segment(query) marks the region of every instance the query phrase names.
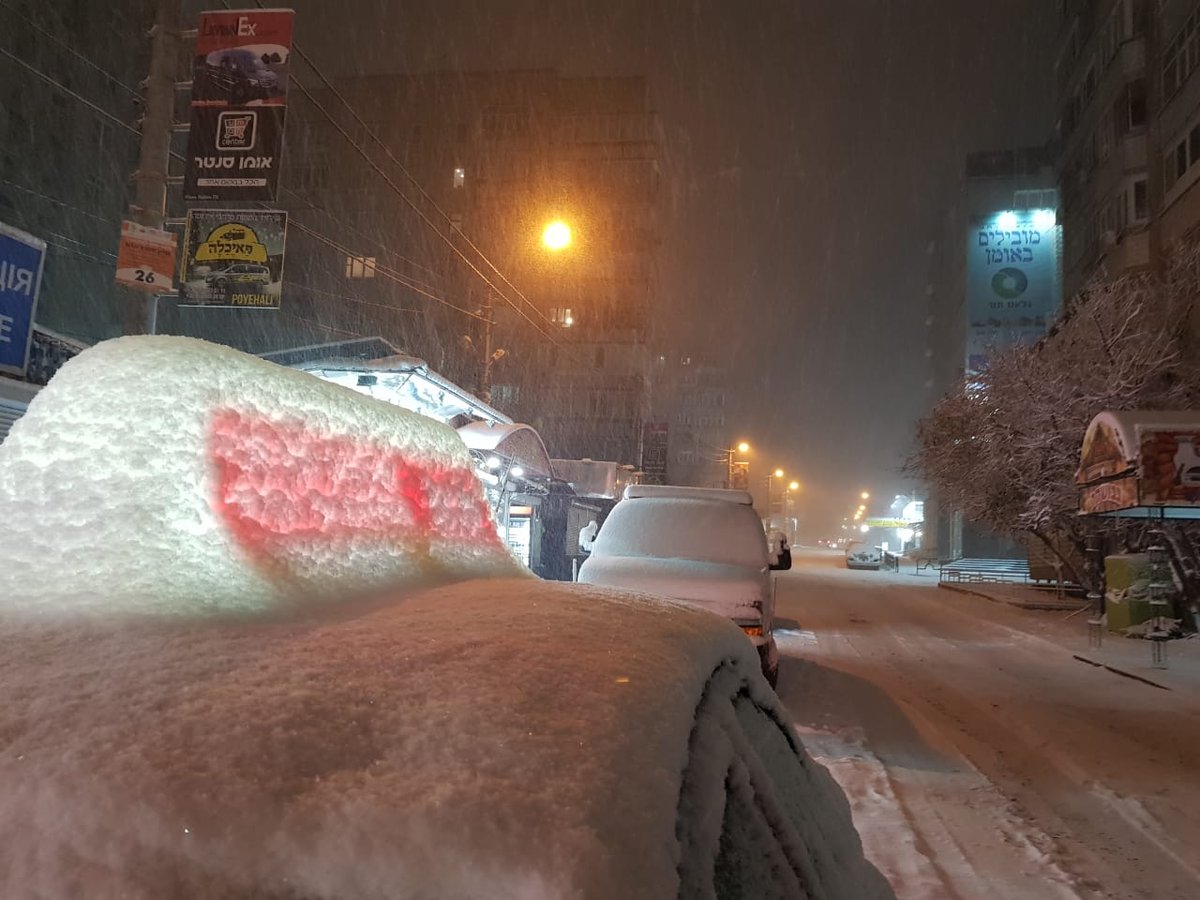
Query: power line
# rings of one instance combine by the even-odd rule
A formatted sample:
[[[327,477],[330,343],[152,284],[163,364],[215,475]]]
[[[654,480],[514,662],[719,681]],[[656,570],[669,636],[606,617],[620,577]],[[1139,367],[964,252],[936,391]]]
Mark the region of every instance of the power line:
[[[293,313],[277,310],[281,314],[286,317],[301,321],[312,326],[334,334],[339,334],[352,337],[365,337],[361,333],[338,328],[321,323]]]
[[[351,114],[355,121],[384,152],[389,160],[417,190],[421,197],[439,213],[447,224],[452,224],[450,217],[436,202],[354,109],[336,87],[320,70],[299,46],[295,45],[294,50],[313,72]],[[547,324],[553,326],[553,322],[549,319],[519,290],[465,233],[458,231],[463,240],[498,277],[505,284]],[[496,288],[449,240],[445,239],[454,251],[491,287]],[[442,236],[441,230],[418,211],[426,223]],[[496,289],[501,298],[520,311],[505,294]],[[256,0],[261,9],[262,0]],[[545,336],[551,336],[542,331]]]
[[[132,126],[123,120],[111,114],[96,104],[67,87],[45,73],[3,48],[0,48],[0,53],[7,57],[37,77],[86,106],[105,119],[136,136],[140,138],[141,134],[140,130]]]
[[[297,79],[293,78],[299,89],[415,213],[493,291],[541,334],[554,344],[560,343],[551,333],[546,331],[525,313],[474,264],[382,170],[334,119],[330,114]],[[384,152],[389,160],[397,167],[430,205],[450,224],[450,219],[360,116],[337,89],[296,43],[292,45],[294,51],[352,115],[355,121]],[[513,290],[545,323],[553,328],[555,324],[532,304],[465,234],[458,232],[467,244],[507,286]],[[230,0],[222,0],[226,9],[230,9]],[[261,9],[265,8],[261,0],[256,0],[256,5]]]
[[[329,112],[294,75],[290,79],[313,105],[399,197],[465,262],[480,278],[489,287],[537,330],[554,343],[559,343],[514,303],[473,263],[443,234],[429,218],[395,183],[351,136],[342,125],[335,121]],[[475,315],[479,320],[484,317]]]
[[[393,252],[384,242],[349,224],[331,213],[327,209],[320,207],[293,189],[285,187],[280,189],[304,204],[303,209],[319,213],[323,216],[339,226],[344,230],[360,236],[368,242],[393,256],[397,259],[414,267],[435,276],[439,273],[401,254]],[[420,283],[432,289],[433,285],[423,281],[419,282],[413,277],[414,282]]]
[[[104,217],[74,205],[68,202],[41,192],[26,185],[0,178],[0,183],[49,202],[93,219],[106,225],[111,225],[111,221]]]
[[[22,20],[44,37],[103,77],[108,81],[122,89],[140,103],[144,103],[144,98],[139,91],[131,87],[92,61],[75,50],[52,33],[39,25],[21,12],[6,0],[0,0],[0,5]]]
[[[282,283],[288,287],[294,288],[304,292],[326,296],[341,301],[374,307],[397,313],[410,313],[420,315],[424,315],[424,310],[414,308],[396,307],[336,292],[319,289],[294,281],[286,280]]]
[[[477,320],[482,320],[483,316],[458,306],[419,287],[405,280],[405,278],[387,267],[376,264],[375,271],[387,278],[433,301]],[[298,222],[292,222],[292,226],[304,233],[350,257],[362,258],[359,254],[328,237]]]

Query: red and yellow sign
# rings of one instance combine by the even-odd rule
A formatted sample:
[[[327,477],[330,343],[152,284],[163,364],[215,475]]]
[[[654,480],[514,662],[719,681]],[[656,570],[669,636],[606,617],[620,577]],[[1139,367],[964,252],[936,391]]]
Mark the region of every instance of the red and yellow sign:
[[[177,247],[177,238],[175,234],[167,231],[147,227],[128,221],[123,221],[117,261],[116,282],[140,290],[152,293],[167,293],[172,291]]]

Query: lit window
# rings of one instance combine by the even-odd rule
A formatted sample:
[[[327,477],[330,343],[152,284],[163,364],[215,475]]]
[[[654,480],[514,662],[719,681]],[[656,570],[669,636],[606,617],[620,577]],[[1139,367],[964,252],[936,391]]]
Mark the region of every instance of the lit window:
[[[571,308],[553,308],[550,315],[551,321],[560,326],[566,328],[572,327],[575,322]]]
[[[348,256],[346,260],[345,273],[345,278],[374,278],[376,273],[376,257],[370,257]]]
[[[458,189],[465,187],[465,168],[461,167],[456,167],[453,172],[453,188]]]

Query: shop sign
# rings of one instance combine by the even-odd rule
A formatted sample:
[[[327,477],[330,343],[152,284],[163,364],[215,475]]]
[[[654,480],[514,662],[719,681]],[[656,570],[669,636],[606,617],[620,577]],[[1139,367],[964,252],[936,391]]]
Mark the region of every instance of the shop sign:
[[[1081,489],[1080,502],[1080,512],[1084,514],[1094,514],[1112,512],[1139,506],[1136,478],[1128,477],[1098,484],[1086,486]]]
[[[278,309],[280,305],[287,213],[274,210],[189,210],[180,275],[181,305],[238,308]]]
[[[283,138],[293,18],[293,11],[284,9],[213,10],[201,13],[197,31],[187,161],[184,183],[184,199],[202,201],[268,201],[276,198]]]
[[[23,377],[27,370],[35,314],[47,247],[44,241],[18,229],[0,223],[0,371]]]
[[[176,266],[177,238],[173,232],[146,227],[129,221],[123,221],[117,261],[116,283],[151,293],[167,293],[173,291],[173,274]]]
[[[1134,455],[1124,444],[1119,430],[1114,424],[1099,419],[1093,423],[1086,433],[1081,453],[1080,467],[1076,477],[1077,483],[1089,483],[1124,473],[1131,468]]]
[[[1140,431],[1142,504],[1148,505],[1190,506],[1200,504],[1200,456],[1197,451],[1200,446],[1200,430],[1158,430]]]

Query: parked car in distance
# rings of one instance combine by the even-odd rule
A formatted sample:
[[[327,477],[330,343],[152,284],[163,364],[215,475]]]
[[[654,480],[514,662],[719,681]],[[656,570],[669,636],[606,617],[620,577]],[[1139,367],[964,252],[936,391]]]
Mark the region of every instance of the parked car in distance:
[[[845,560],[847,569],[860,569],[879,570],[882,560],[880,551],[864,542],[852,540],[846,543],[845,550]]]
[[[579,582],[642,591],[676,599],[732,619],[751,640],[758,652],[764,677],[774,687],[778,674],[778,652],[772,632],[774,612],[774,586],[770,571],[767,540],[748,491],[630,484],[606,520],[595,541],[590,557],[580,566]]]

